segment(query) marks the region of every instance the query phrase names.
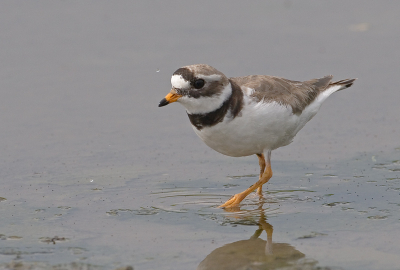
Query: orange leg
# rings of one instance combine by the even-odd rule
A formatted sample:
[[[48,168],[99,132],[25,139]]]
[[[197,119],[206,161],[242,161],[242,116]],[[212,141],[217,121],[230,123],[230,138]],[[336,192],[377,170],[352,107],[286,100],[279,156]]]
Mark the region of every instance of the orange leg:
[[[259,161],[260,170],[260,174],[259,179],[261,179],[266,167],[266,164],[264,154],[257,154]],[[259,186],[257,190],[257,194],[261,196],[262,194],[262,186]]]
[[[233,196],[226,202],[220,206],[218,207],[224,207],[228,208],[231,207],[236,206],[252,192],[258,189],[258,194],[261,194],[262,188],[261,188],[263,184],[267,183],[272,176],[272,172],[270,160],[271,155],[271,151],[268,151],[267,158],[266,162],[263,154],[257,154],[258,158],[259,158],[260,168],[261,171],[259,180],[253,185],[244,191]]]

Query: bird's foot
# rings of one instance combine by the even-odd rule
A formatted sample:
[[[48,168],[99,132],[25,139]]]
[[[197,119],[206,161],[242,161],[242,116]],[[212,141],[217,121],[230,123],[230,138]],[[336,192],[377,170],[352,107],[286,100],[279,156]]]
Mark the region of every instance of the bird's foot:
[[[229,208],[238,206],[241,201],[247,196],[247,194],[239,193],[234,195],[231,198],[223,204],[218,207],[220,208]]]

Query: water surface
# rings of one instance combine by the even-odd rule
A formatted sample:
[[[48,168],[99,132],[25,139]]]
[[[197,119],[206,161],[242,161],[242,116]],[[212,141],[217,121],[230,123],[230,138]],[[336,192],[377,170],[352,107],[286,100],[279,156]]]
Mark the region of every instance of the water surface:
[[[0,269],[36,268],[41,269],[112,269],[129,266],[139,269],[232,269],[232,265],[254,269],[317,269],[399,269],[400,141],[398,74],[400,52],[399,3],[387,1],[323,1],[216,2],[100,2],[4,2],[0,10],[1,36],[0,125],[2,129],[0,167]],[[333,74],[336,79],[359,78],[353,86],[330,97],[313,120],[300,132],[292,144],[272,153],[273,177],[264,190],[263,199],[251,194],[238,209],[228,212],[216,207],[224,201],[257,181],[258,163],[256,157],[234,158],[223,156],[208,148],[194,134],[183,108],[177,104],[158,109],[157,104],[169,91],[171,74],[180,66],[206,62],[230,76],[266,74],[301,80]]]

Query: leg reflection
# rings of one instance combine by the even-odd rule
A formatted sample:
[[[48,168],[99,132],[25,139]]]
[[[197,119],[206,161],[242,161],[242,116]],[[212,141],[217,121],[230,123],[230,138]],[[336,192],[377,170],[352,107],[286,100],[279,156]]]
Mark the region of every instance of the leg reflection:
[[[246,212],[242,211],[240,217],[237,212],[233,217],[237,225],[237,218],[243,218],[246,222],[251,218],[258,216],[255,220],[253,224],[257,224],[258,228],[249,239],[229,243],[212,251],[198,266],[197,270],[216,270],[249,269],[277,269],[290,267],[294,265],[302,267],[311,267],[310,269],[316,265],[317,261],[310,259],[300,260],[306,256],[287,243],[273,243],[272,239],[273,231],[273,226],[268,222],[261,204],[259,212],[251,211],[246,216]],[[260,237],[265,230],[267,237],[267,242]]]

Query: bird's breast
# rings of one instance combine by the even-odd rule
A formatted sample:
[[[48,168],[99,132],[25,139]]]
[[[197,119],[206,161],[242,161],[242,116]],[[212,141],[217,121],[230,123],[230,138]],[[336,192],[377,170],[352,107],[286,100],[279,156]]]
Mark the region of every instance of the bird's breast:
[[[291,112],[291,108],[274,102],[267,103],[261,102],[253,102],[247,101],[241,112],[241,115],[232,119],[228,114],[223,121],[213,126],[198,129],[194,127],[196,134],[211,148],[223,154],[236,157],[241,156],[246,156],[261,153],[265,150],[272,150],[290,143],[295,135],[296,135],[299,117]]]

